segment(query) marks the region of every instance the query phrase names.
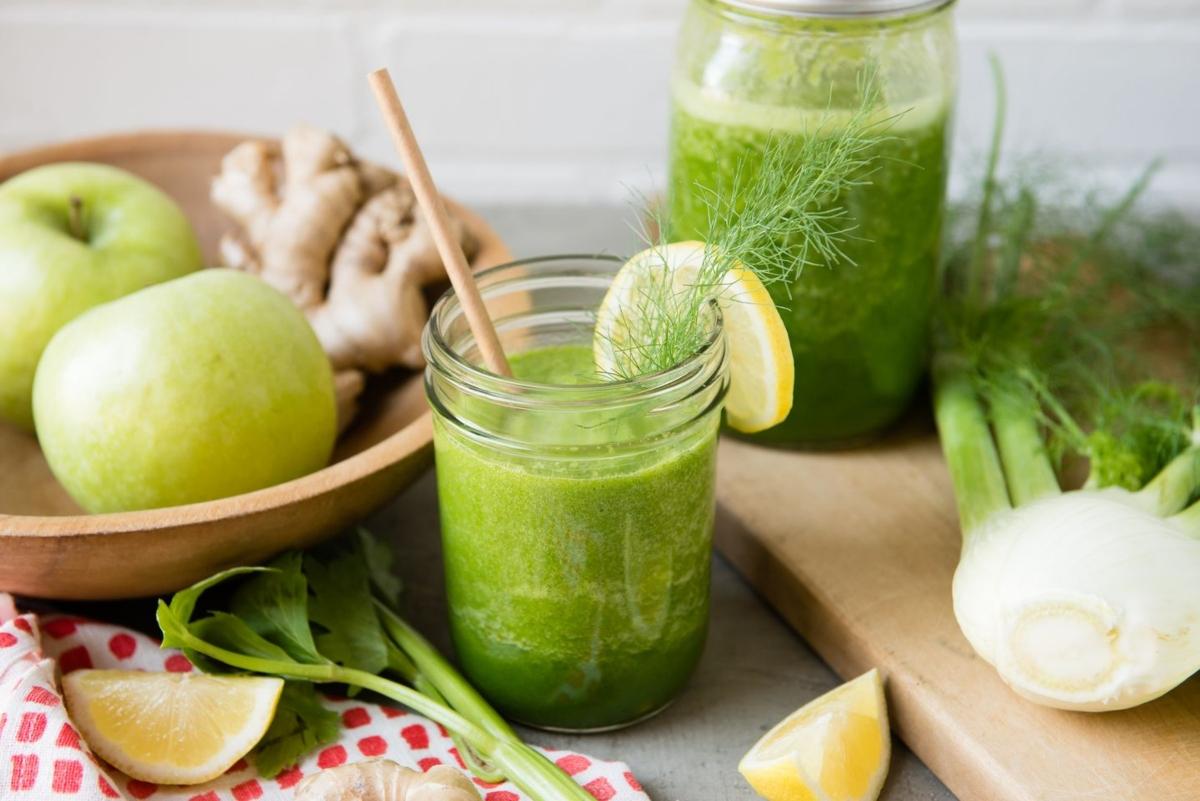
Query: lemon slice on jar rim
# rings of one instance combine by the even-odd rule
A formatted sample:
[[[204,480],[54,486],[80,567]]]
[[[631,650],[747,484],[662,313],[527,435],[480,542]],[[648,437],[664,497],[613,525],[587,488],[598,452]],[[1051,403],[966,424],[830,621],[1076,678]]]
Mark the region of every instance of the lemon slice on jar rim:
[[[747,434],[765,430],[785,420],[792,407],[795,368],[786,328],[774,302],[764,284],[753,271],[739,264],[725,271],[712,288],[712,296],[721,308],[729,365],[729,388],[725,405],[727,423],[736,430]],[[629,259],[617,273],[597,313],[594,342],[594,357],[597,369],[604,374],[617,373],[621,349],[635,346],[645,297],[665,291],[686,292],[701,279],[707,245],[695,240],[647,248]]]

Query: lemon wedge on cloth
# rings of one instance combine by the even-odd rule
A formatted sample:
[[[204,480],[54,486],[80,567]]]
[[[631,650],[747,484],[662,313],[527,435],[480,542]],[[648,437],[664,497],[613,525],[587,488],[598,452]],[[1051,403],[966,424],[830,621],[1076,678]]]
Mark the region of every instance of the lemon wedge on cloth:
[[[874,801],[878,798],[889,766],[890,740],[882,682],[877,669],[867,673],[834,689],[797,710],[764,735],[743,758],[738,768],[757,793],[770,801]]]
[[[792,407],[795,366],[786,329],[772,298],[756,274],[743,266],[735,266],[723,273],[711,291],[721,310],[730,366],[730,383],[725,408],[729,426],[746,434],[764,430],[784,421]],[[597,368],[602,373],[616,373],[620,350],[646,329],[636,317],[645,306],[644,298],[662,293],[663,271],[665,267],[674,291],[683,292],[697,283],[704,265],[705,244],[696,240],[648,248],[629,259],[619,270],[598,311],[594,343],[594,356]]]
[[[270,724],[284,683],[278,678],[109,670],[78,670],[63,676],[64,696],[69,714],[84,738],[96,754],[132,778],[162,784],[199,784],[220,776],[259,742]]]

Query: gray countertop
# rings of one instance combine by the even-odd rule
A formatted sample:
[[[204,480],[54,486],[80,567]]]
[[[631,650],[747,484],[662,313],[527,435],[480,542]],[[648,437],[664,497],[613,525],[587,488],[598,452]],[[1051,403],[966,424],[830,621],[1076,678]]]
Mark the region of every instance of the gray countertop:
[[[573,736],[524,731],[530,742],[627,762],[650,795],[658,801],[688,801],[753,799],[757,797],[735,770],[740,757],[770,726],[804,703],[837,685],[838,679],[719,556],[714,561],[712,617],[708,645],[696,675],[680,699],[657,717],[628,729],[611,733]],[[396,543],[411,619],[443,647],[447,646],[435,483],[432,471],[368,521],[367,526]],[[637,239],[627,222],[633,219],[632,211],[618,207],[483,207],[482,213],[495,226],[517,257],[557,253],[604,252],[626,254],[637,248]],[[895,742],[889,778],[882,796],[886,801],[946,801],[954,797],[900,742]]]

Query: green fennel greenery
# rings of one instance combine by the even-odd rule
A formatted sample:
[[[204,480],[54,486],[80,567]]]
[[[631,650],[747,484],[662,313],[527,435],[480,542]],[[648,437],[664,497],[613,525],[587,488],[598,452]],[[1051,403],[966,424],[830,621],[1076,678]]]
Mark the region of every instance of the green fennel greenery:
[[[613,379],[626,379],[671,368],[700,351],[711,330],[706,308],[723,289],[722,279],[732,268],[745,267],[755,273],[764,284],[790,287],[806,268],[818,264],[834,267],[847,260],[840,246],[854,231],[848,212],[837,200],[850,188],[870,181],[871,154],[895,117],[879,118],[879,92],[872,76],[864,74],[861,106],[845,121],[823,123],[796,148],[791,137],[774,136],[761,156],[761,164],[751,172],[743,159],[722,186],[693,188],[702,195],[709,217],[708,230],[716,232],[707,245],[696,278],[682,288],[674,282],[665,252],[660,256],[641,285],[633,308],[622,310],[615,329],[623,332],[619,342],[609,343],[616,358]],[[663,252],[670,238],[671,223],[663,214],[669,203],[655,205],[639,197],[638,215],[652,223],[641,231],[649,249]]]
[[[1035,162],[1031,169],[1015,169],[1007,180],[997,176],[1004,119],[1003,82],[997,67],[998,111],[990,153],[977,197],[955,210],[943,276],[944,294],[934,336],[940,374],[952,369],[969,375],[972,390],[991,408],[990,417],[1031,418],[1020,424],[1045,440],[1041,450],[1057,469],[1073,459],[1086,459],[1091,467],[1087,486],[1139,489],[1192,442],[1192,408],[1200,399],[1196,334],[1200,332],[1200,226],[1176,212],[1142,211],[1137,204],[1158,166],[1153,163],[1126,192],[1107,202],[1101,192],[1079,191],[1080,177]],[[1011,472],[1047,476],[1046,466],[1011,465]],[[1156,363],[1147,351],[1164,353]]]
[[[490,782],[507,778],[538,801],[593,801],[590,795],[553,763],[520,740],[511,728],[420,634],[393,612],[398,586],[386,569],[390,555],[364,531],[348,542],[306,553],[289,552],[265,567],[243,567],[223,571],[158,603],[157,617],[165,647],[179,648],[204,672],[241,672],[280,676],[287,681],[276,716],[253,756],[262,775],[275,775],[315,747],[338,737],[338,717],[320,704],[313,686],[321,684],[345,685],[351,694],[366,690],[396,701],[444,726],[453,737],[464,760],[477,776]],[[226,609],[215,609],[197,617],[197,604],[205,592],[227,582],[235,585]]]

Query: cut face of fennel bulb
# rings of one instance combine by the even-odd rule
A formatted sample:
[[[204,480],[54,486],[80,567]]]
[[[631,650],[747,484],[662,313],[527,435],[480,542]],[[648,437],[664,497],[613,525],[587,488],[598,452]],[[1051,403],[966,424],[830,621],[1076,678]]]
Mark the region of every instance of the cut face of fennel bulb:
[[[993,665],[1013,690],[1033,701],[1062,709],[1097,711],[1124,709],[1152,700],[1177,686],[1200,668],[1200,539],[1177,520],[1162,518],[1145,509],[1143,499],[1119,489],[1072,491],[996,513],[968,534],[953,582],[954,610],[961,628],[976,652]]]

